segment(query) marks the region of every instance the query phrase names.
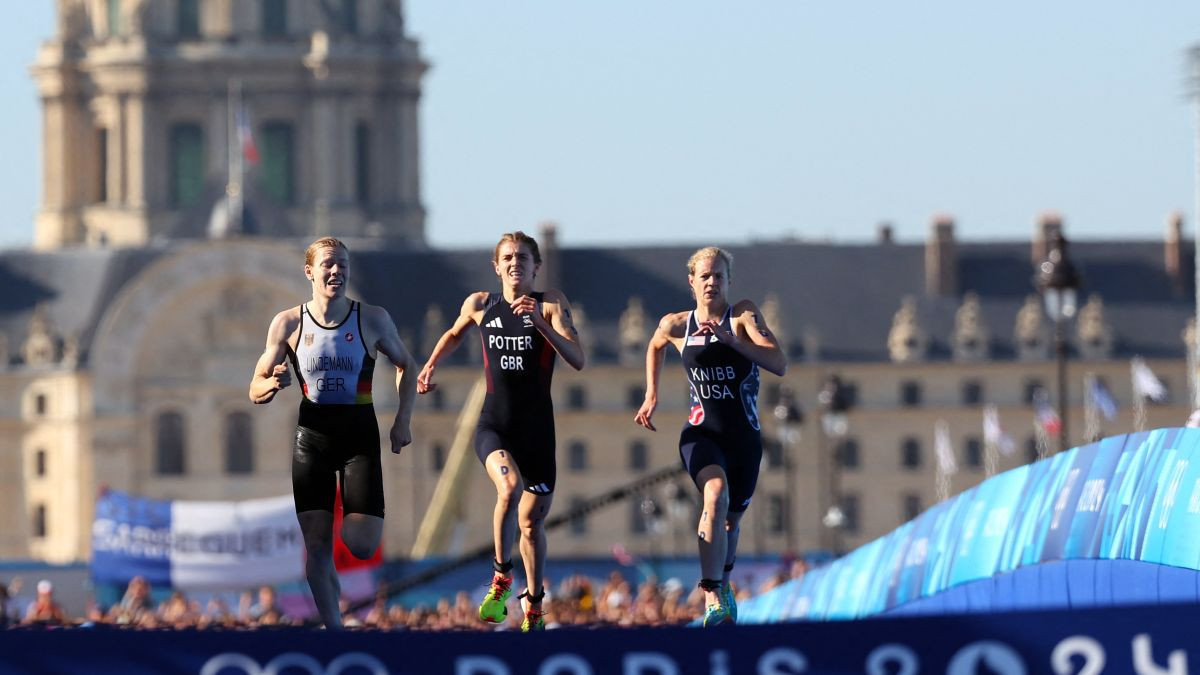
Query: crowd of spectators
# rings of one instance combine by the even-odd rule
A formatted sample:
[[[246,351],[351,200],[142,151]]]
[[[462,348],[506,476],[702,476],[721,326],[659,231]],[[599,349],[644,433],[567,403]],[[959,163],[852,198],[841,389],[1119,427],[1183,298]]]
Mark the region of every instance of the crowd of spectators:
[[[219,629],[234,630],[316,625],[316,618],[305,619],[289,616],[279,605],[275,589],[269,586],[242,593],[235,609],[216,595],[203,604],[176,590],[160,602],[153,601],[151,585],[142,577],[132,579],[120,600],[105,608],[91,602],[83,617],[68,616],[55,598],[53,584],[46,580],[38,581],[36,598],[23,610],[13,606],[12,598],[20,591],[20,581],[0,586],[0,628],[22,626],[113,626],[140,629]],[[637,584],[628,580],[620,570],[613,570],[605,580],[575,574],[554,585],[547,579],[547,628],[612,626],[623,627],[644,627],[688,624],[703,613],[704,592],[673,577],[661,583],[653,576]],[[478,619],[478,599],[462,590],[431,605],[406,606],[389,602],[382,592],[368,609],[347,615],[346,628],[361,630],[497,630],[494,626]],[[789,579],[801,577],[808,568],[802,560],[785,565],[755,590],[761,593]],[[517,630],[523,618],[519,601],[510,601],[509,619],[499,630]],[[734,585],[740,601],[749,598],[753,590]]]

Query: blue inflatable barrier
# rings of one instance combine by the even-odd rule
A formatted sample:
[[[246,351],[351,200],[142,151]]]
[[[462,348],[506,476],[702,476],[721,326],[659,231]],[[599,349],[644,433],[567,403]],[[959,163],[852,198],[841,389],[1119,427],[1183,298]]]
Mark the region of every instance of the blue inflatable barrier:
[[[1164,429],[1107,438],[1004,473],[939,504],[890,533],[805,576],[741,604],[738,617],[744,622],[772,622],[802,619],[849,619],[885,614],[928,614],[1070,608],[1200,601],[1200,429]]]

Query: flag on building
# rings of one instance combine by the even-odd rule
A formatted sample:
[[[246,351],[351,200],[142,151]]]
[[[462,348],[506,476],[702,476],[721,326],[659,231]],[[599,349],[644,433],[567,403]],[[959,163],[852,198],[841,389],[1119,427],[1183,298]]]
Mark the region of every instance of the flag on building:
[[[1115,419],[1118,411],[1118,406],[1115,399],[1105,384],[1103,380],[1098,377],[1091,377],[1089,380],[1089,388],[1090,400],[1095,410],[1099,412],[1106,420],[1111,421]]]
[[[989,446],[993,447],[1006,456],[1011,456],[1015,449],[1015,444],[1011,436],[1006,433],[1001,426],[997,409],[995,405],[990,404],[984,407],[983,416],[983,432],[985,443]]]
[[[939,472],[946,475],[951,475],[957,472],[957,465],[952,444],[950,438],[948,424],[943,420],[938,420],[935,426],[935,439],[934,448]]]
[[[260,161],[260,155],[255,142],[249,117],[246,107],[243,105],[237,107],[236,118],[236,130],[239,144],[241,148],[245,160],[253,165],[257,165]]]
[[[1131,376],[1134,396],[1147,398],[1156,402],[1166,401],[1167,393],[1166,388],[1144,361],[1141,357],[1134,357],[1131,362]]]
[[[1049,403],[1048,396],[1044,389],[1039,389],[1035,392],[1034,399],[1035,416],[1038,423],[1048,436],[1055,436],[1062,430],[1062,422],[1060,416]]]

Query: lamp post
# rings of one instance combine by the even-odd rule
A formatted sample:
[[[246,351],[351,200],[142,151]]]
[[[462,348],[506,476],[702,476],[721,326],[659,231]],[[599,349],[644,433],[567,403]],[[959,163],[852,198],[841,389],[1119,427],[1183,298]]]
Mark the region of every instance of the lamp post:
[[[1067,449],[1068,430],[1067,381],[1066,367],[1067,355],[1064,324],[1075,315],[1077,306],[1077,292],[1080,285],[1080,278],[1067,253],[1067,241],[1059,230],[1053,234],[1047,259],[1040,264],[1035,283],[1042,297],[1047,314],[1054,324],[1054,334],[1058,384],[1057,399],[1061,424],[1059,431],[1059,452]]]
[[[785,484],[783,504],[783,513],[787,551],[792,554],[797,551],[795,539],[795,529],[793,519],[794,465],[793,457],[795,448],[801,440],[801,426],[804,416],[795,401],[793,391],[783,387],[780,391],[779,401],[772,411],[776,422],[777,439],[780,445]]]
[[[827,485],[828,497],[821,499],[818,511],[820,515],[824,542],[828,542],[828,548],[837,556],[841,551],[841,528],[845,521],[845,515],[841,507],[840,478],[840,441],[848,431],[847,411],[849,407],[846,391],[838,375],[834,374],[827,379],[817,398],[822,407],[821,429],[818,462],[818,473],[825,473],[821,471],[828,462],[828,479],[822,481],[822,485]]]

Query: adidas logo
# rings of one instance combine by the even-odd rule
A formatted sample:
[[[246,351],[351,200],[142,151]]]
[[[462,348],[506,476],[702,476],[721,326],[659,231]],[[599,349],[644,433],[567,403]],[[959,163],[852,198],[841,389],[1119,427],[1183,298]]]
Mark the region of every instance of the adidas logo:
[[[486,323],[485,326],[491,328],[502,328],[502,322],[500,317],[497,317],[492,320]]]
[[[536,485],[530,486],[526,488],[529,492],[537,494],[550,494],[550,487],[543,482]]]

